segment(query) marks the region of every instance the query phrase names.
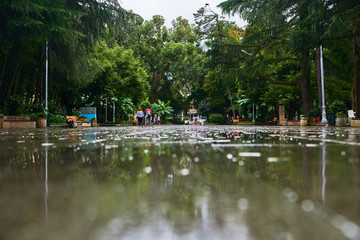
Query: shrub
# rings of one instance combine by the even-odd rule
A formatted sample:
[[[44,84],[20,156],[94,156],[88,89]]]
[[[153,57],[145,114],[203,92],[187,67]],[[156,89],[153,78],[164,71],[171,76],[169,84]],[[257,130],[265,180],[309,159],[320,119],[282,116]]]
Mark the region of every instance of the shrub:
[[[226,119],[220,114],[211,114],[209,118],[209,120],[211,123],[220,124],[224,124],[226,123]]]
[[[184,124],[184,122],[181,118],[183,117],[179,116],[174,116],[176,117],[172,117],[174,118],[169,121],[173,124]]]
[[[337,111],[336,116],[347,116],[342,112],[338,112]]]
[[[66,119],[65,116],[64,116],[61,114],[50,114],[51,124],[56,125],[62,125],[66,123]]]
[[[318,106],[313,108],[312,108],[309,113],[309,116],[313,117],[317,117],[321,115],[321,111],[320,106]]]
[[[329,111],[332,112],[346,112],[347,110],[346,104],[342,101],[336,100],[331,104],[329,106]]]

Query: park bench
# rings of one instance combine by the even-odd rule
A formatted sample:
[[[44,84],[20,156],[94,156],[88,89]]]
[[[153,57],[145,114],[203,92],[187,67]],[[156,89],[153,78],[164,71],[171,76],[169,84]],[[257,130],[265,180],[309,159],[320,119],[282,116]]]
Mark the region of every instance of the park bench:
[[[275,117],[267,123],[269,123],[269,125],[276,125],[277,123],[277,117]]]
[[[67,127],[75,127],[75,128],[80,125],[80,126],[84,126],[81,124],[86,123],[90,123],[86,120],[77,119],[76,116],[66,116],[66,119]]]
[[[7,116],[1,115],[0,118],[0,129],[9,129],[18,128],[23,129],[32,128],[36,128],[36,121],[34,121],[30,120],[30,117],[26,116]]]

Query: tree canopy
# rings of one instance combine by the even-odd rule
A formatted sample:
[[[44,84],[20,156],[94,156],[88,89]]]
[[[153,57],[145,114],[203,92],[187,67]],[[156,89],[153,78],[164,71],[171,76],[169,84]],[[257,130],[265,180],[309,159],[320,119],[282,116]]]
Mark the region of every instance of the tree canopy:
[[[0,113],[9,114],[9,108],[16,106],[26,115],[28,106],[44,103],[44,90],[46,43],[49,47],[49,95],[51,106],[50,111],[71,114],[82,106],[97,106],[99,115],[104,115],[107,101],[118,104],[121,110],[116,117],[123,119],[146,99],[164,107],[172,107],[174,115],[186,113],[191,104],[199,109],[202,114],[220,113],[247,118],[254,105],[258,110],[257,118],[271,118],[273,114],[269,109],[275,109],[279,103],[286,103],[289,120],[302,114],[314,113],[322,104],[320,87],[319,57],[321,45],[323,49],[325,76],[325,91],[327,108],[340,102],[348,108],[360,112],[359,36],[360,30],[360,3],[355,0],[226,0],[219,5],[224,14],[238,15],[248,22],[244,29],[224,19],[221,14],[213,11],[208,4],[194,13],[195,24],[190,24],[188,19],[180,17],[173,19],[171,27],[165,26],[165,19],[159,15],[145,21],[140,15],[123,9],[117,0],[79,0],[75,1],[59,0],[5,0],[0,2]]]

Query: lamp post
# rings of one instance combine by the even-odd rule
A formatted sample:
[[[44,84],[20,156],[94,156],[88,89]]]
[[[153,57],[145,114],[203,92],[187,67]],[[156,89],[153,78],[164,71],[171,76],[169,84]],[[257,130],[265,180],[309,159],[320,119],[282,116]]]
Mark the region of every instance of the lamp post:
[[[46,66],[45,83],[45,109],[47,115],[48,113],[48,41],[46,41]]]
[[[113,122],[115,122],[115,100],[113,100]]]
[[[326,114],[325,99],[324,84],[323,67],[322,47],[322,45],[321,44],[320,47],[320,60],[321,78],[321,83],[322,101],[322,116],[321,123],[323,124],[327,124]]]
[[[255,106],[253,102],[252,116],[252,122],[255,122],[255,115],[254,117],[255,113]]]
[[[106,117],[105,122],[109,121],[108,120],[108,115],[107,117],[108,113],[108,102],[106,97]]]

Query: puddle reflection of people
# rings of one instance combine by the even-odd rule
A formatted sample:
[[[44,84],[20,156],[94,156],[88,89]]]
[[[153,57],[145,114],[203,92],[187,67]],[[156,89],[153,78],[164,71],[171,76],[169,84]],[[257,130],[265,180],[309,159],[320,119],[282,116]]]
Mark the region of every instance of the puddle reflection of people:
[[[141,108],[139,108],[137,114],[137,118],[139,127],[143,126],[142,125],[142,121],[144,116],[144,113]]]

